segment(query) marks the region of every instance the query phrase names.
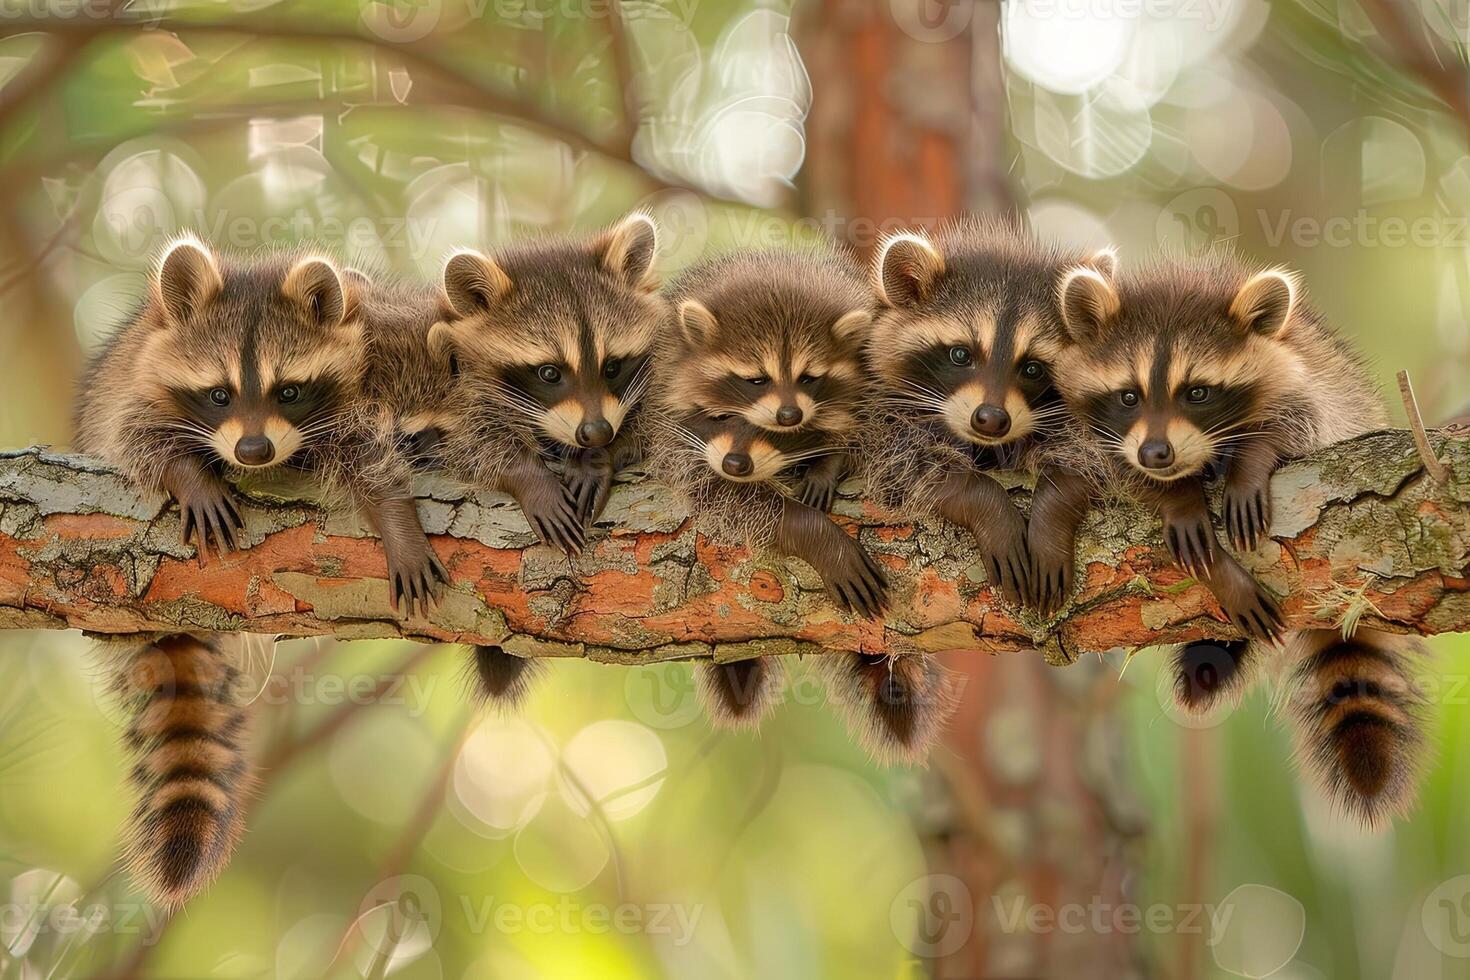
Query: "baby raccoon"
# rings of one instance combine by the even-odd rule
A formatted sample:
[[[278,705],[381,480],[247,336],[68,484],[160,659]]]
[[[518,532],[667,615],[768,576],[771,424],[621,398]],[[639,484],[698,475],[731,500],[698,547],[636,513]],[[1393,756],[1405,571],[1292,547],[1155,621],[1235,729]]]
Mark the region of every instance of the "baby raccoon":
[[[987,575],[1006,598],[1053,614],[1070,594],[1074,578],[1073,538],[1088,505],[1090,485],[1080,476],[1049,462],[1059,441],[1075,439],[1075,425],[1056,386],[1054,368],[1068,341],[1057,309],[1056,288],[1063,270],[1084,259],[1042,244],[1012,225],[971,219],[945,227],[932,236],[915,231],[887,237],[876,256],[873,278],[882,303],[868,349],[868,366],[882,388],[866,456],[869,492],[887,505],[907,513],[930,511],[972,531],[981,550]],[[1030,527],[989,471],[1019,468],[1040,471]],[[1084,260],[1100,280],[1112,275],[1116,259],[1110,249]]]
[[[439,445],[447,469],[470,484],[511,493],[540,540],[574,554],[585,545],[585,529],[605,506],[614,472],[636,459],[639,446],[625,429],[649,383],[651,350],[665,311],[652,270],[656,247],[656,228],[649,216],[634,212],[607,231],[585,240],[555,238],[507,245],[490,256],[467,250],[451,255],[443,271],[443,302],[448,315],[430,331],[430,343],[455,373],[455,425]],[[488,646],[475,649],[472,669],[482,695],[513,702],[526,692],[528,662]],[[555,462],[564,467],[565,481],[547,464]]]
[[[1254,642],[1187,644],[1177,658],[1177,693],[1185,708],[1202,711],[1240,693],[1249,678],[1257,643],[1279,637],[1284,625],[1275,602],[1216,540],[1205,492],[1206,479],[1224,473],[1224,527],[1235,548],[1251,551],[1270,530],[1270,475],[1281,461],[1388,424],[1386,410],[1359,355],[1306,302],[1297,276],[1281,269],[1253,270],[1227,255],[1216,256],[1162,265],[1114,283],[1080,266],[1069,274],[1059,289],[1065,321],[1077,345],[1059,376],[1068,400],[1107,446],[1118,474],[1135,494],[1160,509],[1170,549],[1179,563],[1211,586],[1231,621]],[[1337,803],[1370,824],[1411,804],[1423,749],[1421,698],[1413,687],[1405,639],[1365,629],[1346,640],[1333,631],[1305,630],[1287,643],[1296,661],[1294,708],[1300,759]]]
[[[652,469],[691,503],[697,530],[719,539],[738,541],[801,558],[816,568],[833,599],[844,609],[876,618],[887,604],[886,578],[871,556],[826,515],[849,465],[865,383],[860,352],[871,317],[870,300],[855,265],[840,256],[812,251],[779,251],[717,258],[689,270],[667,290],[675,313],[658,360],[659,429]],[[713,717],[728,724],[754,724],[774,700],[782,673],[768,657],[699,667],[701,686]]]
[[[246,263],[224,260],[191,236],[171,244],[152,275],[148,299],[96,355],[87,372],[77,414],[77,449],[105,458],[141,487],[165,492],[179,502],[182,538],[195,543],[201,562],[207,560],[210,539],[220,556],[245,545],[241,516],[224,478],[228,474],[286,466],[312,471],[332,488],[343,490],[363,509],[384,540],[395,606],[429,601],[445,577],[418,522],[404,464],[363,412],[363,316],[355,283],[324,258],[281,254]],[[239,832],[240,800],[251,779],[239,744],[247,717],[230,692],[243,638],[231,636],[165,636],[147,644],[115,644],[119,673],[154,679],[129,693],[138,711],[127,740],[140,759],[133,774],[141,795],[129,847],[135,869],[161,900],[177,904],[206,884],[225,862]]]

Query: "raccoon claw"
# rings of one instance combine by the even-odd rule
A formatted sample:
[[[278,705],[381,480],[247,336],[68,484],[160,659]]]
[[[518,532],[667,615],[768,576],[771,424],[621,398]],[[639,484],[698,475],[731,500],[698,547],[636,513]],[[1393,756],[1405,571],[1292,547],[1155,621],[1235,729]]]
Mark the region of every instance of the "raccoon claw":
[[[1273,643],[1279,640],[1285,630],[1284,617],[1276,600],[1259,585],[1246,570],[1233,561],[1224,562],[1210,583],[1227,617],[1233,625],[1248,637]]]
[[[825,513],[830,511],[835,501],[837,484],[835,481],[807,476],[802,482],[798,499],[804,504]]]
[[[1253,489],[1227,488],[1224,505],[1225,528],[1232,546],[1241,551],[1253,551],[1268,532],[1270,523],[1270,504],[1268,488],[1264,486]]]
[[[1183,569],[1196,578],[1204,578],[1214,566],[1214,533],[1207,517],[1197,521],[1167,522],[1165,528],[1166,542],[1173,558]]]
[[[1013,605],[1021,605],[1024,597],[1031,593],[1030,578],[1031,561],[1024,531],[1018,531],[1012,540],[1006,542],[999,547],[982,546],[984,566],[991,585],[1000,591],[1007,602]]]
[[[529,502],[524,507],[527,520],[542,542],[572,555],[579,554],[585,544],[585,528],[579,516],[575,500],[568,493],[564,492],[553,500]]]
[[[425,545],[426,554],[417,558],[391,559],[389,565],[390,604],[396,613],[403,609],[408,616],[420,615],[427,616],[436,608],[444,587],[449,581],[449,575],[437,556]]]
[[[181,519],[181,542],[195,545],[201,566],[209,559],[208,538],[213,536],[218,557],[222,558],[232,550],[243,550],[242,538],[237,538],[236,531],[244,531],[244,522],[229,492],[219,491],[201,491],[200,495],[179,500]]]
[[[566,468],[567,483],[578,519],[585,525],[589,525],[599,517],[608,500],[613,472],[611,456],[606,450],[583,450],[580,455],[568,461]]]
[[[837,557],[832,568],[825,570],[823,578],[830,596],[845,611],[877,620],[888,608],[887,581],[881,567],[863,548],[847,539],[851,545],[851,550],[843,549],[847,553]]]
[[[1056,555],[1044,554],[1032,551],[1025,604],[1033,609],[1043,618],[1051,618],[1060,610],[1070,596],[1075,583],[1075,573],[1072,555]]]

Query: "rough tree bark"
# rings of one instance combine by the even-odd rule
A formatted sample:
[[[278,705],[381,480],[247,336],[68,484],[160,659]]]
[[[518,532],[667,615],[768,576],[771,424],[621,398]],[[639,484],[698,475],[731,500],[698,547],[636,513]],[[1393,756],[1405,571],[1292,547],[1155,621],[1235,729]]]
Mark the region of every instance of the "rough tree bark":
[[[200,565],[192,547],[180,544],[177,508],[158,495],[138,495],[119,476],[90,460],[32,449],[0,454],[0,628],[79,628],[100,633],[217,629],[348,638],[402,636],[432,641],[500,642],[525,656],[579,656],[624,664],[704,656],[731,659],[756,654],[834,650],[996,652],[1041,649],[1051,662],[1070,662],[1081,653],[1231,634],[1207,590],[1170,565],[1159,541],[1157,522],[1125,505],[1107,507],[1088,519],[1079,549],[1085,586],[1061,617],[1046,623],[999,604],[976,564],[968,535],[949,526],[917,526],[881,513],[848,489],[836,511],[887,566],[894,586],[894,612],[881,625],[836,612],[804,563],[757,556],[695,536],[665,487],[636,479],[619,487],[586,553],[571,559],[535,542],[517,508],[503,495],[467,492],[433,477],[420,487],[420,515],[455,583],[431,617],[398,618],[388,606],[381,547],[354,515],[312,506],[304,484],[243,487],[249,549]],[[1407,432],[1384,432],[1345,443],[1285,467],[1274,478],[1273,540],[1246,560],[1279,595],[1293,626],[1334,626],[1351,611],[1373,625],[1428,634],[1470,629],[1470,440],[1435,436],[1453,477],[1443,485],[1430,480]],[[1027,497],[1023,478],[1009,479],[1018,498]]]

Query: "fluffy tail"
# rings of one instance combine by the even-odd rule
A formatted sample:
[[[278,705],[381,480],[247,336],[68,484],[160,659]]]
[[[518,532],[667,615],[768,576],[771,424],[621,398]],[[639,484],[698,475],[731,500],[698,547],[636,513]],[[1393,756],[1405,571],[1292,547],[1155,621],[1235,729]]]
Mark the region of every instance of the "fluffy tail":
[[[695,667],[698,690],[707,715],[717,727],[732,729],[755,729],[780,700],[785,670],[774,657],[757,657],[725,663],[701,662]]]
[[[124,738],[136,761],[130,776],[139,796],[130,821],[125,857],[132,872],[157,902],[173,908],[205,888],[225,866],[242,832],[243,804],[254,784],[245,753],[249,715],[241,680],[242,637],[216,635],[205,638],[178,635],[163,637],[130,653],[117,684],[132,717]]]
[[[1260,658],[1247,640],[1224,641],[1206,640],[1187,643],[1178,648],[1173,658],[1174,692],[1177,703],[1191,714],[1206,714],[1221,703],[1234,703],[1248,686],[1256,663]]]
[[[1405,637],[1360,628],[1350,640],[1330,631],[1308,631],[1295,638],[1300,658],[1294,671],[1290,708],[1295,730],[1299,763],[1338,806],[1370,826],[1410,809],[1416,800],[1419,778],[1425,759],[1424,716],[1428,705],[1410,670],[1414,643]]]
[[[821,657],[828,676],[829,690],[844,709],[850,733],[880,762],[923,763],[958,703],[958,694],[951,673],[932,657],[915,654],[897,655],[831,654]]]
[[[522,705],[537,678],[545,669],[540,661],[515,656],[505,652],[500,646],[476,645],[471,648],[470,673],[475,694],[481,700],[506,709],[515,709]]]

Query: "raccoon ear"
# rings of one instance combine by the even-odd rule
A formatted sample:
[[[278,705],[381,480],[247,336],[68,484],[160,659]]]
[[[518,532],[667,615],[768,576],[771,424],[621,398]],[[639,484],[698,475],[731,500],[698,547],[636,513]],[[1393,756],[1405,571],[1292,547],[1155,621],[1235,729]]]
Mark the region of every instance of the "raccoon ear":
[[[1119,312],[1120,302],[1115,289],[1106,277],[1090,265],[1084,264],[1072,268],[1064,274],[1058,288],[1058,302],[1064,326],[1074,342],[1081,343],[1097,339],[1104,331],[1108,322]]]
[[[594,247],[608,271],[634,288],[651,288],[656,284],[651,281],[650,273],[657,250],[657,226],[652,217],[644,212],[632,212],[597,240]]]
[[[222,290],[222,279],[215,257],[207,247],[193,237],[186,237],[174,243],[162,256],[155,279],[158,300],[168,318],[175,323],[183,323],[196,314]]]
[[[1266,336],[1273,336],[1282,333],[1288,325],[1295,307],[1299,287],[1297,274],[1283,268],[1274,268],[1256,274],[1242,286],[1231,302],[1229,314],[1244,330]]]
[[[878,290],[885,301],[891,306],[912,306],[926,299],[934,284],[945,271],[945,258],[922,233],[905,232],[889,236],[882,243],[875,264],[874,276]]]
[[[678,309],[678,319],[682,333],[687,342],[693,345],[701,345],[709,342],[718,330],[718,324],[713,314],[702,304],[695,300],[689,299],[682,302]]]
[[[455,352],[453,333],[453,328],[442,320],[438,320],[429,329],[426,339],[431,355],[441,360],[446,360],[453,356]]]
[[[1115,280],[1119,262],[1118,251],[1116,246],[1109,245],[1093,254],[1086,262],[1108,280]]]
[[[859,309],[850,312],[844,315],[835,322],[832,327],[832,333],[837,340],[845,342],[861,341],[872,323],[873,317],[871,311]]]
[[[444,296],[453,312],[462,318],[491,309],[509,292],[512,286],[510,278],[495,261],[476,251],[467,249],[454,253],[447,261],[443,270],[442,285]]]
[[[341,270],[342,278],[350,284],[363,288],[372,287],[373,281],[367,273],[354,267],[345,267]]]
[[[281,289],[286,296],[302,306],[321,327],[335,327],[347,320],[355,311],[355,300],[351,299],[335,266],[329,261],[319,258],[306,258],[297,262],[288,273]]]

